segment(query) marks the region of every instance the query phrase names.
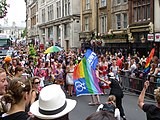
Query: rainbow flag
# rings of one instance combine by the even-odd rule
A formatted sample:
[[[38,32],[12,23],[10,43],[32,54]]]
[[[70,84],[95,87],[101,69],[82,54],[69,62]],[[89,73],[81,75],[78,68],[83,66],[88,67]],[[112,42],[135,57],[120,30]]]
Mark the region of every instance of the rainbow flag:
[[[102,92],[99,87],[98,80],[96,76],[95,70],[94,70],[86,59],[86,57],[82,58],[81,62],[76,66],[73,73],[74,85],[76,92],[76,94],[77,96],[84,95],[98,94],[102,94]]]
[[[153,57],[155,50],[155,48],[153,48],[150,53],[148,58],[147,58],[145,67],[144,72],[146,74],[148,74],[150,70],[150,63]]]

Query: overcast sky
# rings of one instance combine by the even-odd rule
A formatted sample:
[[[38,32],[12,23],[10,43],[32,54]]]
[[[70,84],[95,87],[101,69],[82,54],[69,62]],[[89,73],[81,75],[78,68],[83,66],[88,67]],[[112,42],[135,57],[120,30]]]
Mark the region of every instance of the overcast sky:
[[[8,25],[12,25],[13,22],[17,23],[16,24],[16,26],[23,26],[25,25],[26,13],[26,9],[24,0],[7,0],[7,3],[11,6],[8,8],[8,12],[6,17],[5,18],[5,19],[8,18]],[[4,18],[2,19],[0,19],[0,24],[3,25],[4,25]]]

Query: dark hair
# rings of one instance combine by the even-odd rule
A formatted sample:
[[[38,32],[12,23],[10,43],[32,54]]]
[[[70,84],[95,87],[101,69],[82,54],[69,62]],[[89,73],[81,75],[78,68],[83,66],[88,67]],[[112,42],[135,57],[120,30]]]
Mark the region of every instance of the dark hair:
[[[31,83],[34,84],[34,81],[37,79],[41,80],[40,79],[38,76],[35,76],[31,78]]]
[[[23,93],[26,92],[28,92],[29,93],[31,89],[31,85],[30,81],[22,78],[14,78],[14,79],[10,81],[8,88],[8,90],[5,95],[1,98],[7,103],[11,103],[11,105],[19,103],[23,97]]]
[[[67,114],[59,118],[53,119],[54,120],[69,120],[69,114],[67,112]],[[46,119],[42,119],[38,118],[35,116],[33,120],[44,120]],[[52,120],[51,118],[50,120]]]
[[[107,111],[98,111],[100,112],[95,112],[88,116],[85,120],[116,120],[113,114],[112,114]]]
[[[19,71],[23,71],[23,68],[19,66],[18,65],[15,69],[15,73],[16,75]]]

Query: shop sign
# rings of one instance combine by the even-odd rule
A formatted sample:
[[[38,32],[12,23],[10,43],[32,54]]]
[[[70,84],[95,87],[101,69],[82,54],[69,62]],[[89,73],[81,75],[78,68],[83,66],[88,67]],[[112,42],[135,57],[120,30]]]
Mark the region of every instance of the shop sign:
[[[155,42],[160,42],[160,33],[155,33]]]
[[[147,40],[149,41],[153,41],[154,39],[154,35],[152,34],[148,34]]]

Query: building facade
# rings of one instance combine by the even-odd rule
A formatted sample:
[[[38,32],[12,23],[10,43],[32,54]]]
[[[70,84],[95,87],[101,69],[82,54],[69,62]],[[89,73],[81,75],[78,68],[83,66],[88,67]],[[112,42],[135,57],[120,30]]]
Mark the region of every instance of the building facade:
[[[149,41],[147,38],[148,34],[150,34],[154,33],[154,0],[130,0],[129,3],[129,22],[128,33],[129,37],[130,49],[133,50],[134,53],[131,54],[133,54],[138,52],[139,54],[144,55],[142,54],[147,55],[147,54],[153,46],[153,41]]]
[[[101,36],[105,35],[111,27],[110,21],[111,22],[110,0],[81,0],[81,26],[80,39],[82,44],[82,48],[86,48],[85,49],[89,47],[95,50],[95,51],[98,50],[103,47],[103,42]]]
[[[112,53],[119,52],[117,51],[121,50],[121,52],[126,52],[128,48],[127,41],[128,43],[128,37],[127,32],[128,22],[129,24],[128,17],[129,13],[128,12],[128,0],[111,0],[110,4],[111,8],[111,23],[110,21],[111,27],[106,35],[103,36],[104,40],[106,44],[104,45],[107,47],[108,51],[111,51]]]
[[[50,44],[54,45],[58,45],[62,47],[66,50],[71,49],[78,48],[80,47],[79,40],[80,22],[80,4],[79,6],[80,0],[39,0],[38,3],[39,20],[38,25],[39,31],[39,35],[41,42],[47,45],[51,45]]]
[[[28,42],[31,42],[36,45],[37,44],[38,46],[39,41],[40,43],[39,38],[39,32],[37,24],[38,26],[38,0],[27,0],[25,1],[26,3],[26,24],[27,34],[27,38]]]

